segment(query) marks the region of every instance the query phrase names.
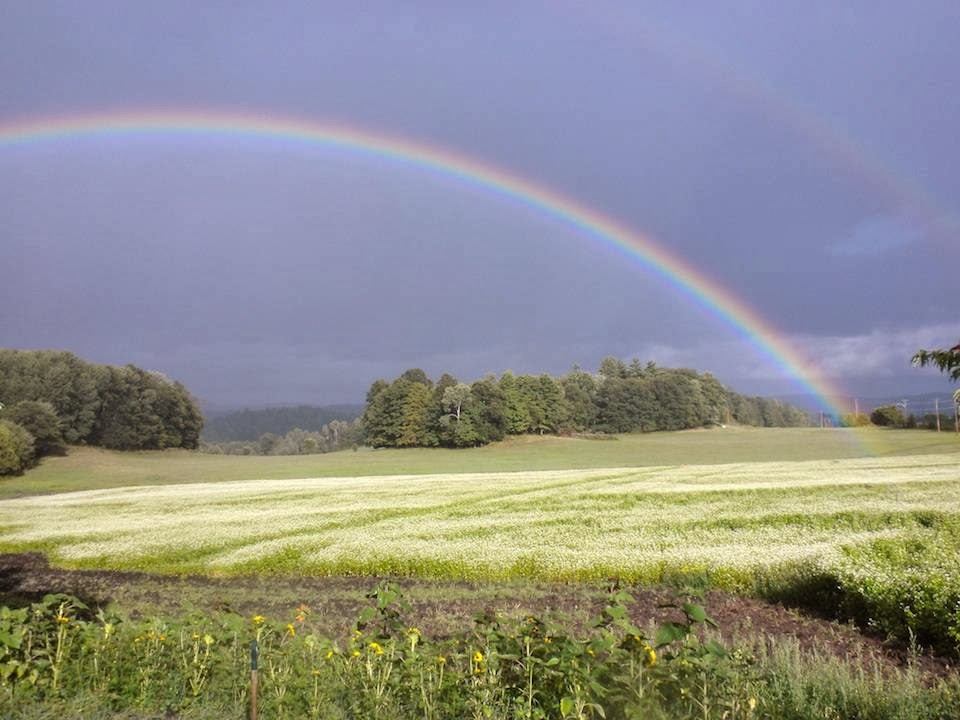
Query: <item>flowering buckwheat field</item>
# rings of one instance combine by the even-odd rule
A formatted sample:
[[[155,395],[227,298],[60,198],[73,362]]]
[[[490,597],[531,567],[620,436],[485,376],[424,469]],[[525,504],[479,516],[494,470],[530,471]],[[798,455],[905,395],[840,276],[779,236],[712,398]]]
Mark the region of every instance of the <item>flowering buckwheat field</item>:
[[[953,547],[960,510],[960,465],[955,454],[892,458],[557,471],[244,481],[110,489],[14,499],[0,502],[0,543],[7,549],[41,549],[54,561],[68,566],[218,574],[265,572],[292,574],[393,574],[461,578],[536,577],[554,579],[600,579],[614,575],[628,580],[659,581],[679,574],[702,573],[723,587],[745,590],[789,576],[826,571],[860,577],[866,555],[876,557],[871,576],[857,581],[882,582],[887,559],[909,545],[912,559],[895,564],[897,573],[907,572],[912,564],[936,562],[952,583],[958,560],[949,553],[923,553],[927,544]]]
[[[676,587],[713,586],[814,608],[952,658],[960,646],[960,467],[956,453],[896,457],[561,470],[253,480],[124,487],[0,500],[0,550],[41,550],[55,563],[72,567],[215,575],[400,575],[441,578],[660,581]],[[587,718],[604,717],[872,717],[949,718],[960,708],[960,685],[950,676],[937,681],[893,669],[866,676],[862,667],[790,655],[786,646],[758,656],[706,639],[698,628],[710,619],[693,599],[675,605],[685,619],[648,632],[631,624],[628,593],[615,594],[583,637],[532,616],[518,625],[496,616],[478,620],[474,631],[433,639],[401,622],[397,591],[382,585],[346,640],[328,639],[312,632],[305,605],[288,618],[195,613],[185,618],[117,619],[101,608],[95,616],[76,599],[55,594],[22,609],[0,611],[0,710],[18,718],[36,717],[29,708],[86,716],[133,708],[145,718],[174,708],[183,717],[239,716],[252,701],[244,680],[250,638],[261,642],[265,717]]]

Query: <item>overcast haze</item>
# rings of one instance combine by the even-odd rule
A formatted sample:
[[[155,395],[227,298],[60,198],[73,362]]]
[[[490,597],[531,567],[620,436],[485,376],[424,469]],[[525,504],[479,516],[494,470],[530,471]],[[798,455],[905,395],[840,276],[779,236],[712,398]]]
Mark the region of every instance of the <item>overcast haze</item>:
[[[564,194],[650,237],[742,298],[853,396],[949,389],[943,376],[908,365],[915,348],[952,346],[960,337],[958,313],[960,146],[960,3],[859,2],[223,3],[7,2],[0,27],[0,125],[41,117],[162,109],[251,113],[347,125],[455,150]],[[797,393],[803,389],[725,323],[625,255],[519,204],[433,173],[329,148],[255,138],[147,134],[0,146],[0,347],[68,349],[91,361],[138,364],[182,380],[200,399],[219,405],[360,402],[371,381],[414,366],[471,380],[487,372],[563,372],[575,362],[593,370],[605,354],[709,370],[742,393]]]

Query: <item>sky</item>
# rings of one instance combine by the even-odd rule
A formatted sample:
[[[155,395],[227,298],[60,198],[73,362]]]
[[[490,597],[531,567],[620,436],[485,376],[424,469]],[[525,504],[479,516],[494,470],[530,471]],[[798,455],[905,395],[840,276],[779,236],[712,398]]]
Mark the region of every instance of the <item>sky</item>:
[[[911,368],[910,355],[920,347],[948,347],[960,340],[957,293],[960,258],[960,6],[953,0],[816,2],[355,2],[50,2],[8,3],[0,32],[0,127],[83,116],[162,112],[219,113],[341,125],[453,152],[572,199],[595,214],[638,232],[744,303],[840,392],[862,397],[954,389],[935,370]],[[214,132],[187,134],[149,132],[0,143],[0,347],[66,349],[94,362],[138,365],[180,380],[208,406],[361,402],[371,381],[417,367],[470,381],[492,371],[563,373],[575,364],[593,370],[608,355],[707,370],[738,391],[771,396],[807,392],[806,385],[716,312],[631,255],[522,202],[422,167],[331,146]]]

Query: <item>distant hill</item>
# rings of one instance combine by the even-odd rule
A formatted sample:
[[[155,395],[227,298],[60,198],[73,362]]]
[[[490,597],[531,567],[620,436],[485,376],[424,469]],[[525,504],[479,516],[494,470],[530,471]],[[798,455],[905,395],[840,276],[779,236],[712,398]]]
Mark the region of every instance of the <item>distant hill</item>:
[[[216,414],[211,413],[206,419],[201,438],[207,442],[252,441],[269,432],[278,435],[283,435],[295,428],[310,431],[317,431],[324,425],[334,420],[351,421],[363,414],[364,405],[343,404],[341,405],[318,406],[304,405],[249,409]]]

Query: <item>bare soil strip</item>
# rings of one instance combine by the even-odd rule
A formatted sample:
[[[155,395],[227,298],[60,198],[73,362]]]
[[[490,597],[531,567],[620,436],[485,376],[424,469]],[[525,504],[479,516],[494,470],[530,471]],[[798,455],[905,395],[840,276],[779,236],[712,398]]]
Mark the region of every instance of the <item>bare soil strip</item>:
[[[311,607],[315,628],[332,637],[345,637],[361,608],[371,602],[364,596],[382,578],[366,577],[163,576],[145,573],[91,570],[68,570],[51,567],[41,553],[0,553],[0,605],[21,606],[48,593],[66,593],[77,596],[92,608],[114,604],[134,616],[215,610],[285,619],[301,602]],[[475,615],[490,612],[518,618],[529,615],[548,616],[581,631],[602,609],[607,590],[599,585],[531,582],[475,583],[395,578],[412,608],[407,622],[436,637],[471,629]],[[948,659],[929,655],[914,656],[903,647],[882,641],[847,625],[805,615],[781,605],[716,591],[709,593],[704,603],[724,638],[747,642],[795,640],[804,651],[830,655],[872,668],[897,668],[912,662],[925,672],[937,677],[954,671]],[[671,589],[660,587],[628,587],[636,602],[631,610],[635,623],[644,628],[670,617],[670,611],[657,607],[674,599]]]

